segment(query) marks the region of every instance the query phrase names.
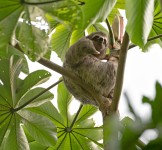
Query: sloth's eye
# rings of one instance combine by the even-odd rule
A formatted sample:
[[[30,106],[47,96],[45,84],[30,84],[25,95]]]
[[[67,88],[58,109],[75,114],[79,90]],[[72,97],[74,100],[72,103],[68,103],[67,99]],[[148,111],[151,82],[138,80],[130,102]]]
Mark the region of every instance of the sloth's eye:
[[[92,40],[97,41],[98,41],[100,37],[98,36],[94,36],[92,39]]]
[[[95,36],[91,39],[94,41],[96,41],[100,43],[106,44],[106,40],[102,37],[100,36]]]

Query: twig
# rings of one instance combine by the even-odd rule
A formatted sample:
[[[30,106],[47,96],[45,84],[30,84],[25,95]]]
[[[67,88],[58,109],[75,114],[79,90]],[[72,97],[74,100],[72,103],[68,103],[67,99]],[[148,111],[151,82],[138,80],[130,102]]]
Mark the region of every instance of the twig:
[[[162,38],[162,34],[160,34],[158,35],[150,38],[146,41],[149,42],[159,38]],[[136,47],[138,45],[132,44],[129,46],[129,49]]]
[[[111,107],[110,108],[110,112],[117,112],[118,108],[119,101],[122,89],[123,82],[124,72],[126,59],[128,47],[129,47],[129,37],[127,33],[125,31],[124,39],[123,37],[123,42],[121,46],[119,61],[117,72],[117,74],[115,86],[113,98]]]

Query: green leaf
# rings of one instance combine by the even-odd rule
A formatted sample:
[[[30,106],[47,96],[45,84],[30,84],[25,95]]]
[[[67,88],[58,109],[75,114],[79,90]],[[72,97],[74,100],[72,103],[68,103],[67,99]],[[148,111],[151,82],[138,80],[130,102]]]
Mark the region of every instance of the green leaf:
[[[116,0],[97,0],[93,1],[89,0],[85,0],[85,5],[82,6],[82,10],[84,13],[84,26],[85,28],[90,25],[95,23],[96,21],[100,21],[100,22],[106,19],[109,14],[111,11],[116,2]]]
[[[37,60],[41,57],[44,56],[49,48],[49,41],[48,37],[47,32],[39,27],[38,28],[38,23],[34,22],[35,21],[33,17],[37,17],[35,16],[31,16],[37,12],[37,10],[35,7],[29,6],[30,7],[25,7],[25,9],[24,13],[22,17],[23,21],[18,23],[20,24],[19,25],[17,29],[17,38],[19,41],[20,48],[22,49],[24,53],[28,55],[28,57],[32,60]]]
[[[162,101],[162,91],[161,93],[162,89],[162,87],[157,81],[156,86],[156,94],[154,99],[152,100],[148,99],[150,98],[145,97],[143,98],[143,102],[146,102],[150,104],[152,109],[152,120],[154,124],[154,126],[159,125],[157,124],[162,124],[162,118],[159,116],[162,116],[162,111],[161,107]]]
[[[91,128],[77,128],[79,129],[75,128],[73,129],[73,133],[75,133],[77,135],[78,134],[84,137],[84,138],[88,138],[89,140],[93,142],[93,140],[96,144],[98,142],[95,142],[103,139],[103,129],[99,127],[93,127]]]
[[[10,124],[12,117],[8,112],[7,114],[8,110],[7,112],[3,111],[2,113],[2,106],[1,104],[0,111],[1,111],[0,116],[1,116],[0,119],[0,131],[1,129],[0,136],[0,147],[1,145],[4,140],[5,138],[6,140],[5,136],[9,126],[10,126]]]
[[[10,45],[8,45],[8,49],[7,58],[11,57],[12,55],[16,55],[22,58],[23,58],[24,61],[21,63],[23,63],[22,66],[22,72],[26,73],[24,74],[29,74],[29,70],[28,66],[27,61],[24,54],[20,51]]]
[[[68,27],[72,27],[74,29],[78,29],[83,27],[83,16],[81,8],[73,1],[71,0],[61,0],[63,1],[59,1],[52,3],[44,5],[39,5],[38,7],[43,10],[46,12],[44,13],[49,13],[56,21],[61,23],[62,24],[66,25]]]
[[[56,133],[56,128],[52,122],[48,119],[40,115],[39,115],[27,110],[23,110],[18,112],[19,114],[23,119],[23,121],[24,125],[32,137],[38,142],[43,145],[47,146],[51,146],[55,145],[57,140]]]
[[[133,0],[126,0],[126,16],[128,20],[128,21],[126,29],[130,37],[130,40],[137,45],[141,47],[142,47],[147,43],[147,39],[150,33],[152,27],[153,21],[154,4],[154,0],[149,1],[147,0],[143,0],[141,1],[137,0],[131,1]]]
[[[47,71],[40,70],[37,75],[41,75],[34,79],[37,79],[36,82],[32,82],[28,80],[28,85],[26,82],[26,86],[23,87],[24,83],[24,80],[19,79],[19,75],[22,69],[22,67],[23,63],[24,65],[22,57],[21,60],[18,55],[14,55],[7,59],[1,59],[0,62],[0,130],[2,130],[0,133],[0,149],[14,149],[12,150],[23,149],[28,150],[29,146],[26,137],[22,128],[23,123],[22,122],[22,117],[30,116],[28,121],[31,121],[38,117],[40,120],[40,122],[36,120],[35,121],[32,125],[30,123],[26,123],[28,127],[32,126],[31,129],[32,131],[34,123],[36,122],[40,123],[40,125],[38,129],[43,130],[48,133],[44,134],[45,137],[39,138],[38,141],[44,140],[45,143],[49,146],[49,145],[54,145],[55,141],[56,140],[52,137],[55,137],[55,128],[53,124],[47,118],[43,117],[42,121],[40,116],[35,117],[35,114],[30,113],[26,111],[24,116],[23,115],[21,108],[22,110],[27,104],[21,107],[25,102],[27,103],[28,99],[32,99],[32,96],[42,92],[43,88],[30,89],[34,86],[43,82],[49,78],[49,75]],[[35,99],[35,102],[31,101],[30,101],[32,106],[40,105],[48,100],[52,99],[53,97],[52,92],[51,94],[48,90],[45,94],[40,96],[39,98]],[[21,88],[21,87],[26,88],[28,89],[24,89],[24,93],[28,93],[28,95],[22,95],[22,98],[19,94],[21,100],[20,103],[22,105],[16,109],[15,106],[19,100],[20,99],[16,99]],[[33,74],[26,78],[27,79],[33,80],[32,76],[37,76]],[[47,122],[49,129],[45,130],[44,129]],[[50,141],[46,143],[45,136]],[[32,133],[34,134],[35,132],[39,134],[39,133],[40,132],[36,131]],[[41,135],[33,136],[37,138]],[[19,117],[18,113],[22,114]],[[52,140],[54,141],[53,144],[52,144]],[[42,79],[38,79],[40,77]],[[42,123],[43,121],[45,124]]]
[[[64,123],[67,127],[68,125],[68,120],[69,122],[68,117],[68,111],[69,105],[71,101],[71,95],[67,90],[67,89],[64,84],[63,82],[59,84],[58,87],[58,92],[57,90],[58,94],[57,101],[58,102],[58,106],[60,113],[62,116],[64,120]]]
[[[35,141],[29,143],[30,149],[31,150],[44,150],[48,149],[48,147],[40,144],[41,143],[39,143]]]
[[[3,46],[6,46],[10,40],[13,33],[13,31],[15,27],[20,15],[23,10],[23,6],[21,5],[19,0],[12,1],[10,0],[0,0],[0,44],[1,42],[0,46],[0,50],[6,50],[2,48],[6,48]]]
[[[12,106],[15,106],[16,102],[16,97],[17,83],[16,79],[17,79],[20,73],[21,68],[23,63],[23,59],[19,59],[17,56],[13,56],[11,57],[9,58],[11,59],[4,59],[0,60],[0,79],[2,82],[5,88],[7,89],[8,97],[10,97],[10,99],[9,100],[7,99],[6,101],[11,101],[9,102],[10,104],[12,100]]]
[[[78,124],[83,121],[87,119],[91,116],[98,110],[95,106],[89,105],[84,105],[81,111],[80,112],[76,122],[76,124]]]
[[[84,35],[84,30],[80,29],[82,30],[74,30],[72,33],[70,41],[70,46],[77,42],[77,41],[83,37],[84,37],[85,33]]]
[[[52,48],[57,54],[59,58],[60,56],[61,60],[64,60],[65,56],[65,54],[67,51],[69,47],[70,43],[71,34],[72,34],[71,30],[70,30],[64,26],[63,25],[59,25],[56,29],[56,30],[52,36],[51,42],[52,44]]]
[[[29,74],[22,82],[23,82],[19,90],[17,96],[18,94],[17,98],[20,99],[20,97],[21,97],[29,90],[35,86],[39,85],[45,82],[49,79],[51,75],[48,71],[44,70],[39,70],[35,71]]]
[[[157,138],[154,140],[149,141],[149,143],[145,146],[143,150],[158,150],[162,149],[162,138],[160,137],[161,138]]]
[[[53,121],[56,126],[57,124],[57,127],[65,127],[64,124],[63,118],[62,117],[58,111],[51,102],[47,102],[40,106],[35,108],[28,108],[30,111],[40,114],[47,117],[52,121]]]
[[[156,0],[155,3],[155,8],[154,15],[153,26],[149,36],[149,38],[154,37],[160,34],[162,34],[162,21],[161,17],[162,19],[162,14],[160,5],[158,1]],[[156,43],[160,44],[161,48],[162,46],[162,38],[159,38],[150,42],[148,42],[148,46],[150,46],[152,44],[158,44]]]
[[[38,97],[36,96],[39,95],[42,91],[46,90],[43,88],[35,88],[31,90],[24,95],[19,101],[17,105],[17,107],[18,107],[26,103],[32,99],[34,97],[37,97],[37,98],[35,98],[32,102],[28,104],[25,108],[30,107],[35,107],[39,106],[48,101],[52,100],[54,96],[53,95],[52,93],[48,91],[43,94],[39,96]],[[31,96],[32,94],[32,98]]]
[[[129,149],[132,150],[136,150],[136,145],[140,137],[146,128],[146,124],[142,123],[141,120],[138,119],[137,121],[137,119],[134,121],[131,119],[127,117],[123,119],[122,122],[123,126],[122,131],[121,146],[121,147],[123,150],[128,148],[128,144],[129,145]]]
[[[10,122],[11,126],[10,130],[7,131],[9,132],[7,136],[8,137],[4,137],[4,143],[2,143],[2,147],[1,147],[2,149],[11,150],[9,149],[15,150],[19,150],[17,149],[24,150],[22,149],[27,150],[29,150],[29,146],[25,135],[21,125],[20,124],[21,119],[20,118],[19,116],[15,114],[12,118],[11,123]]]

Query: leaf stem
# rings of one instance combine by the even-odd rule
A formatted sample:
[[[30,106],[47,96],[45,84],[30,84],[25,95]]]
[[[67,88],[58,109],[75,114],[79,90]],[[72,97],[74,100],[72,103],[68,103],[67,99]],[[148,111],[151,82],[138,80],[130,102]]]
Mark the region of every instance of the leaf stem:
[[[62,1],[64,0],[54,0],[42,2],[28,2],[24,0],[21,0],[22,5],[23,4],[30,5],[40,5],[49,4]]]
[[[72,129],[78,117],[80,112],[83,107],[83,104],[81,104],[72,122],[69,128]]]
[[[18,111],[26,106],[37,98],[39,97],[52,88],[58,84],[63,81],[62,79],[58,81],[53,84],[41,92],[36,95],[28,101],[17,108],[13,109],[15,113],[17,111]]]
[[[159,35],[152,37],[147,40],[149,42],[159,38],[162,38],[162,34],[159,34]],[[129,46],[129,49],[136,47],[138,45],[132,44]]]
[[[64,0],[54,0],[42,2],[28,2],[24,0],[21,0],[22,5],[23,4],[30,5],[42,5],[47,4],[56,3],[62,1],[66,1]],[[83,2],[79,0],[77,1],[78,3],[78,5],[83,5],[86,3],[84,2]]]

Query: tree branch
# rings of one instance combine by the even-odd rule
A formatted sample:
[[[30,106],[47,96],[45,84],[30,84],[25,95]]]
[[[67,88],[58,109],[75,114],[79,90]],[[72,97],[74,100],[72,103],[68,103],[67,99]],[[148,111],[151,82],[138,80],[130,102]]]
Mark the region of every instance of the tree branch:
[[[87,84],[81,79],[77,76],[76,76],[70,72],[68,72],[70,71],[56,64],[55,63],[48,60],[44,58],[41,58],[38,62],[43,65],[59,73],[72,79],[75,83],[81,87],[91,95],[97,103],[98,105],[99,106],[103,104],[102,97],[103,96],[99,95],[98,94],[91,86]]]
[[[127,33],[125,31],[125,34],[123,40],[123,44],[122,42],[120,53],[118,66],[117,73],[116,81],[115,86],[113,98],[112,103],[110,108],[110,112],[117,112],[118,108],[118,106],[119,102],[122,89],[124,74],[125,64],[126,60],[127,52],[129,45],[129,37]]]

